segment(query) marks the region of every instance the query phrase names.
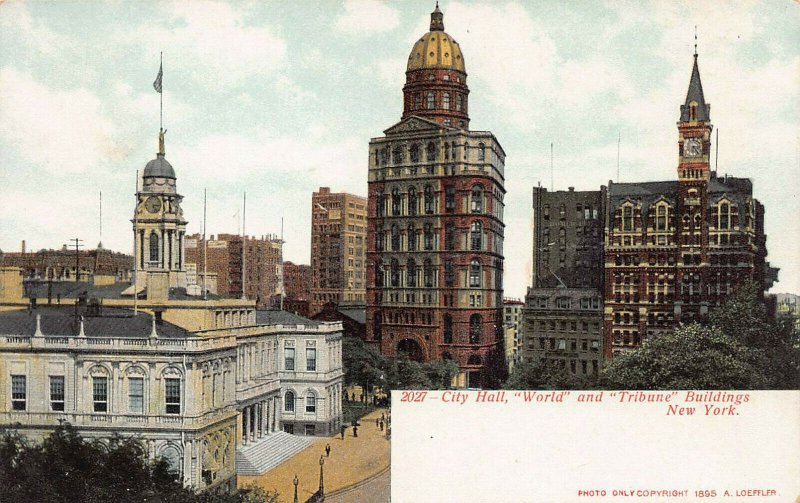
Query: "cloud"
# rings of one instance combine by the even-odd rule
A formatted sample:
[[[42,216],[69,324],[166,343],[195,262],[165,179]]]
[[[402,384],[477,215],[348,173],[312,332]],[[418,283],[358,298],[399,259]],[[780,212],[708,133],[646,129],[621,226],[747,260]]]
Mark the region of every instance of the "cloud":
[[[344,33],[361,36],[387,32],[396,28],[399,24],[399,14],[397,10],[378,0],[346,0],[344,4],[345,12],[337,17],[335,23],[336,29]]]

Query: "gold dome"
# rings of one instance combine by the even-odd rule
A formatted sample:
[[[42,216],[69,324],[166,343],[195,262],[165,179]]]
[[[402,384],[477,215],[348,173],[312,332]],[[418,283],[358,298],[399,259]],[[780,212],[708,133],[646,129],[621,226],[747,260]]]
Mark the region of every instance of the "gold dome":
[[[418,40],[413,47],[408,59],[407,71],[430,68],[443,69],[450,69],[465,72],[465,68],[464,59],[459,44],[444,31],[436,30],[428,33]]]

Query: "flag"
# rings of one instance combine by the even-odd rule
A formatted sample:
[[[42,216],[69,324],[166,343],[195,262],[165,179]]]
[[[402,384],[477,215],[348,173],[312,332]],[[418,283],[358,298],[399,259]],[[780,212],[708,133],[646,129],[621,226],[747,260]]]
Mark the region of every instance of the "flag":
[[[159,93],[162,93],[162,88],[163,66],[163,62],[160,66],[158,74],[156,79],[153,84],[154,89]]]

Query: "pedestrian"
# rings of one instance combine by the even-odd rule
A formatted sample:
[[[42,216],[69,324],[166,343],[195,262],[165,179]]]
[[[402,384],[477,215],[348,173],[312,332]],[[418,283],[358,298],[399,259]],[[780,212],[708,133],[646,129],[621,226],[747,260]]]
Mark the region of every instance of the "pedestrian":
[[[342,425],[340,429],[341,439],[342,440],[344,439],[345,429],[346,431],[346,426]]]
[[[383,421],[385,420],[385,416],[383,412],[381,414],[380,420]]]
[[[331,449],[331,448],[330,444],[326,444],[325,450],[326,454],[326,457],[329,457]]]
[[[365,403],[365,398],[363,393],[361,393],[360,396],[360,401],[363,403]]]
[[[375,420],[375,422],[376,428],[379,424],[379,418],[376,417]]]
[[[384,422],[382,419],[380,422],[380,430],[383,431],[384,427]]]
[[[353,428],[354,435],[353,436],[355,437],[359,436],[357,435],[358,429],[358,428],[359,427],[355,426]]]

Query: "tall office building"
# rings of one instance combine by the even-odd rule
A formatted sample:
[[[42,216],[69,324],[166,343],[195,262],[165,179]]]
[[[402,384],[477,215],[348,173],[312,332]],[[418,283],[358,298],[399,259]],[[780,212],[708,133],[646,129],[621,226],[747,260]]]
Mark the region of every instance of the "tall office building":
[[[491,385],[502,369],[496,369],[493,361],[503,365],[502,310],[504,161],[505,153],[492,132],[469,130],[467,74],[463,54],[458,43],[444,31],[443,15],[438,6],[431,15],[430,31],[417,40],[408,56],[402,120],[384,131],[384,135],[370,140],[368,184],[369,193],[367,295],[367,340],[388,355],[406,354],[420,361],[451,359],[461,368],[460,385],[475,387]]]
[[[342,301],[365,301],[365,273],[367,222],[367,200],[363,197],[345,193],[332,193],[328,187],[321,187],[318,192],[314,192],[312,196],[311,288],[310,315],[314,315],[320,312],[325,304],[332,303],[337,304]]]

